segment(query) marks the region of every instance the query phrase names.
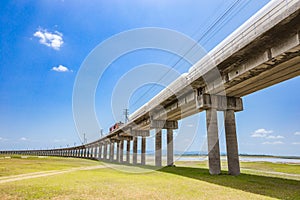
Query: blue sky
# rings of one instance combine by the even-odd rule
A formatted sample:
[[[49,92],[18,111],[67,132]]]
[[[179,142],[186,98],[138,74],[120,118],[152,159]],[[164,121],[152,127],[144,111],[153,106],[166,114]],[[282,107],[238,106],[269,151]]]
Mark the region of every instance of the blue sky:
[[[1,37],[0,86],[0,148],[6,149],[48,148],[79,144],[80,140],[74,124],[72,110],[72,99],[73,85],[80,67],[87,55],[100,43],[118,33],[132,29],[147,27],[158,27],[171,29],[180,32],[198,40],[209,27],[235,1],[229,0],[195,1],[191,0],[183,1],[159,1],[141,0],[124,1],[118,0],[93,2],[73,0],[61,0],[21,1],[1,1],[0,12]],[[239,145],[240,153],[288,155],[300,155],[300,111],[299,104],[300,100],[299,87],[300,79],[298,77],[244,97],[244,111],[236,114]],[[105,132],[115,120],[111,114],[110,105],[111,92],[119,78],[137,65],[154,62],[172,66],[176,61],[176,57],[165,52],[150,50],[144,50],[131,53],[115,61],[106,71],[96,93],[95,106],[98,118]],[[206,50],[209,51],[267,3],[267,0],[241,1],[225,19],[198,43]],[[147,85],[137,90],[131,98],[129,107],[132,112],[160,91],[163,87]],[[189,150],[198,151],[205,140],[205,128],[204,113],[200,113],[200,120],[201,128]],[[174,67],[181,73],[186,72],[189,67],[187,63],[182,62],[180,66]],[[221,138],[221,151],[225,151],[224,130],[220,124]],[[116,120],[122,120],[122,114],[120,113]]]

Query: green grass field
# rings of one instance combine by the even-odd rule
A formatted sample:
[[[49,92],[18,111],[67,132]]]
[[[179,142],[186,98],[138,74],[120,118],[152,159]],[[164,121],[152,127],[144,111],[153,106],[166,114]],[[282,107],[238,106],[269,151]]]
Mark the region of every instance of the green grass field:
[[[103,163],[96,161],[75,158],[37,157],[20,158],[18,155],[11,158],[0,158],[0,199],[300,199],[300,165],[279,164],[260,162],[241,162],[242,174],[236,177],[227,175],[226,171],[222,171],[222,175],[214,176],[209,175],[206,162],[177,162],[175,167],[168,167],[149,173],[127,173],[113,169]],[[69,170],[81,167],[98,167],[102,168],[67,171]],[[124,166],[132,171],[138,171],[142,168],[131,166]],[[30,176],[36,173],[45,173],[45,176],[32,178]],[[49,171],[65,171],[65,173],[48,175]],[[21,180],[14,180],[17,176]],[[221,164],[225,166],[226,162]],[[147,166],[148,169],[153,167]]]

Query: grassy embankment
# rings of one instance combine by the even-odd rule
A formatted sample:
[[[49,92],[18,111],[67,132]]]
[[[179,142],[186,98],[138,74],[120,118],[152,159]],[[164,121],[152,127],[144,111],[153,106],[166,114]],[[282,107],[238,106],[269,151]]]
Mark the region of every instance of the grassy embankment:
[[[270,199],[274,198],[285,199],[300,199],[300,180],[297,180],[300,174],[300,166],[296,165],[265,163],[241,163],[243,173],[239,176],[235,177],[226,175],[226,171],[222,171],[222,175],[216,176],[209,175],[206,162],[178,162],[176,167],[167,167],[155,172],[138,174],[130,173],[125,173],[114,169],[108,168],[89,170],[82,170],[39,178],[35,178],[4,183],[0,184],[0,195],[1,199]],[[95,166],[101,164],[100,162],[88,160],[68,158],[37,158],[32,157],[25,158],[0,159],[0,179],[11,175],[41,171],[52,170],[58,170],[86,166]],[[298,177],[294,177],[294,180],[284,174],[280,175],[282,177],[272,177],[268,174],[261,171],[259,175],[255,170],[250,173],[249,169],[287,173],[292,173]],[[133,171],[136,167],[130,167]]]

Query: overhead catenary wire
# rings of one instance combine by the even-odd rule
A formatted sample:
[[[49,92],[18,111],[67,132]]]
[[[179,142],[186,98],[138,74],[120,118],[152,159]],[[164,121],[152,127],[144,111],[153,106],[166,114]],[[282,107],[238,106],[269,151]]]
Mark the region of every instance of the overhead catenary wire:
[[[192,51],[195,46],[212,32],[214,28],[226,18],[230,13],[241,1],[242,0],[237,0],[233,3],[216,19],[200,37],[194,45],[188,49],[186,53],[175,62],[170,69],[159,78],[156,82],[158,82],[162,80],[172,69],[174,69],[177,64],[181,62],[185,56]],[[133,106],[137,104],[141,99],[153,89],[155,85],[152,85],[149,89],[140,96],[131,106]]]

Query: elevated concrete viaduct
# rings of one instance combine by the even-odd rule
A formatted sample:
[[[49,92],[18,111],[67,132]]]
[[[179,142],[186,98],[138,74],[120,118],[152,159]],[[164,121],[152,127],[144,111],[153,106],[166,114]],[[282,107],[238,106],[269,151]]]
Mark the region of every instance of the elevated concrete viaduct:
[[[178,121],[184,118],[203,111],[206,112],[207,140],[208,146],[209,171],[212,175],[221,173],[217,112],[224,112],[225,131],[228,165],[228,173],[232,175],[238,175],[240,171],[238,152],[235,113],[243,110],[242,97],[249,94],[300,75],[300,1],[296,0],[272,1],[262,9],[194,65],[187,73],[182,75],[147,103],[131,115],[128,123],[96,141],[84,145],[73,147],[47,150],[1,151],[2,154],[17,154],[90,158],[106,161],[146,165],[146,138],[150,136],[149,131],[155,129],[155,166],[162,166],[162,130],[166,128],[167,152],[167,165],[172,166],[174,162],[173,157],[173,130],[178,128]],[[138,156],[137,146],[141,141],[141,163],[138,163]],[[133,146],[131,154],[131,144]]]

